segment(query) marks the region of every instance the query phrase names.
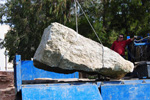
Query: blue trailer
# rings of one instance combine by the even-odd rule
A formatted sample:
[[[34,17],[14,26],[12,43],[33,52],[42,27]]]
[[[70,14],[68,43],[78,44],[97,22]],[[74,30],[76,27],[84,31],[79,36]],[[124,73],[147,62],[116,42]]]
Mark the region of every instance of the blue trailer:
[[[77,72],[70,74],[63,74],[52,72],[47,71],[34,67],[33,62],[34,61],[22,61],[20,55],[16,55],[14,62],[14,72],[15,86],[17,94],[17,99],[20,100],[150,100],[150,62],[147,62],[147,67],[146,65],[147,72],[146,76],[142,76],[142,79],[136,78],[137,79],[119,80],[102,81],[92,80],[80,80],[79,77],[79,73]],[[149,41],[140,43],[134,42],[134,46],[147,45],[149,45]]]
[[[148,79],[125,80],[105,81],[98,81],[94,80],[88,81],[77,80],[73,81],[57,81],[57,79],[68,79],[73,78],[78,79],[79,77],[79,73],[77,72],[70,74],[63,74],[52,72],[46,71],[41,69],[37,69],[33,64],[33,61],[21,61],[21,57],[20,55],[16,55],[14,62],[15,84],[16,89],[18,98],[20,100],[142,100],[142,99],[146,100],[150,100],[150,80]],[[52,78],[52,80],[34,80],[38,78]]]

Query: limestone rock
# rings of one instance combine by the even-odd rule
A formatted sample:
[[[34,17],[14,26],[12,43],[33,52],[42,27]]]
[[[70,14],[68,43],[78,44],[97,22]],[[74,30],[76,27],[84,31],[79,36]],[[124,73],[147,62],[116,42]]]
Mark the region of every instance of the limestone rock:
[[[103,46],[100,44],[90,39],[84,37],[77,33],[73,30],[69,28],[58,23],[52,23],[51,25],[47,27],[44,31],[41,42],[38,48],[35,53],[33,61],[34,61],[34,65],[38,68],[61,73],[71,73],[77,71],[85,72],[93,74],[100,74],[113,78],[119,78],[123,77],[126,73],[131,72],[132,72],[134,67],[132,63],[126,60],[120,56],[120,55],[108,48]]]

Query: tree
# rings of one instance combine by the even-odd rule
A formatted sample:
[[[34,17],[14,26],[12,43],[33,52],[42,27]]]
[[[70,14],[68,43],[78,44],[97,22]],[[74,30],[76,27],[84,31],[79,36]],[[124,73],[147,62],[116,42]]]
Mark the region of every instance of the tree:
[[[57,22],[61,23],[65,25],[68,21],[69,22],[71,2],[73,1],[63,0],[8,0],[1,10],[1,18],[2,20],[2,15],[5,15],[6,16],[6,20],[2,21],[1,19],[1,23],[5,23],[10,25],[11,27],[11,29],[7,34],[3,42],[1,42],[1,46],[6,47],[6,48],[9,52],[10,60],[14,57],[16,53],[22,55],[22,58],[23,60],[32,58],[40,42],[43,31],[49,24],[53,22]]]
[[[10,60],[13,59],[13,58],[16,53],[21,55],[23,60],[30,59],[34,54],[40,42],[43,31],[50,23],[54,22],[58,22],[67,26],[71,28],[75,29],[75,15],[70,13],[73,11],[74,5],[74,0],[11,0],[6,3],[1,11],[2,12],[1,16],[2,18],[2,14],[5,14],[7,20],[0,22],[2,23],[6,23],[10,25],[11,29],[7,34],[4,41],[2,43],[1,41],[1,46],[6,47],[6,48],[9,52]],[[94,34],[91,28],[83,14],[84,13],[80,11],[78,14],[78,18],[79,32],[81,34],[92,39],[97,40],[90,34]],[[100,18],[98,18],[93,16],[94,11],[91,9],[96,9],[93,4],[91,7],[91,0],[84,1],[86,0],[80,0],[80,3],[84,10],[88,16],[89,19],[92,24],[95,19],[95,17],[97,21]],[[95,4],[97,3],[92,3]]]
[[[130,33],[137,33],[134,35],[145,35],[147,30],[149,29],[149,6],[148,6],[150,3],[148,0],[112,0],[110,3],[109,9],[112,16],[111,15],[111,19],[109,16],[106,17],[110,19],[109,21],[111,22],[109,30],[114,30],[118,33],[122,33],[126,35],[133,35]],[[145,34],[140,34],[144,32]]]
[[[53,22],[58,22],[67,26],[75,30],[76,25],[75,20],[75,14],[73,13],[74,7],[74,0],[9,0],[0,10],[0,15],[1,17],[0,22],[8,24],[11,26],[11,30],[7,34],[3,42],[1,42],[1,46],[6,48],[9,52],[10,59],[12,59],[16,53],[22,55],[23,60],[32,58],[40,42],[42,34],[44,29]],[[80,3],[89,21],[94,28],[97,34],[101,40],[104,45],[110,47],[113,41],[116,39],[117,35],[121,33],[125,35],[133,35],[130,33],[135,33],[134,35],[145,35],[150,29],[150,1],[146,0],[79,0]],[[82,11],[80,7],[78,10],[78,20],[79,34],[92,39],[98,42],[101,42],[97,38],[90,25],[89,24]],[[6,20],[2,20],[3,15],[6,15]]]

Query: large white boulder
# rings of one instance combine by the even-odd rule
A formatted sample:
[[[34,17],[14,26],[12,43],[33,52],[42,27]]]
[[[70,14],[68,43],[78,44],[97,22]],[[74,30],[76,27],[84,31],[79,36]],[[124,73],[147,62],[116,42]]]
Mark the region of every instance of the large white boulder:
[[[117,53],[106,47],[105,47],[98,43],[90,39],[84,37],[77,33],[73,30],[69,28],[58,23],[53,23],[45,29],[42,38],[41,42],[34,56],[34,66],[38,68],[61,73],[71,73],[77,71],[85,72],[93,74],[99,74],[113,78],[119,78],[123,77],[126,73],[132,72],[134,67],[133,63],[124,59]]]

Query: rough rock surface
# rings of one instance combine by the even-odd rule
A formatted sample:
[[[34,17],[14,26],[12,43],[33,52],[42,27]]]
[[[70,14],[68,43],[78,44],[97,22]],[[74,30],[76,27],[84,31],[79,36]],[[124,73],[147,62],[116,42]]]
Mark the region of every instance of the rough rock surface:
[[[45,29],[42,38],[41,42],[34,56],[34,65],[38,68],[45,69],[45,70],[57,72],[62,73],[71,73],[76,71],[87,72],[87,73],[102,74],[102,75],[114,78],[119,78],[123,77],[126,73],[131,72],[132,72],[134,67],[132,63],[126,60],[120,56],[120,55],[106,47],[105,47],[98,43],[90,39],[84,37],[77,33],[73,30],[69,28],[58,23],[53,23]]]
[[[15,94],[14,79],[14,73],[12,72],[0,71],[0,100],[15,100]]]

